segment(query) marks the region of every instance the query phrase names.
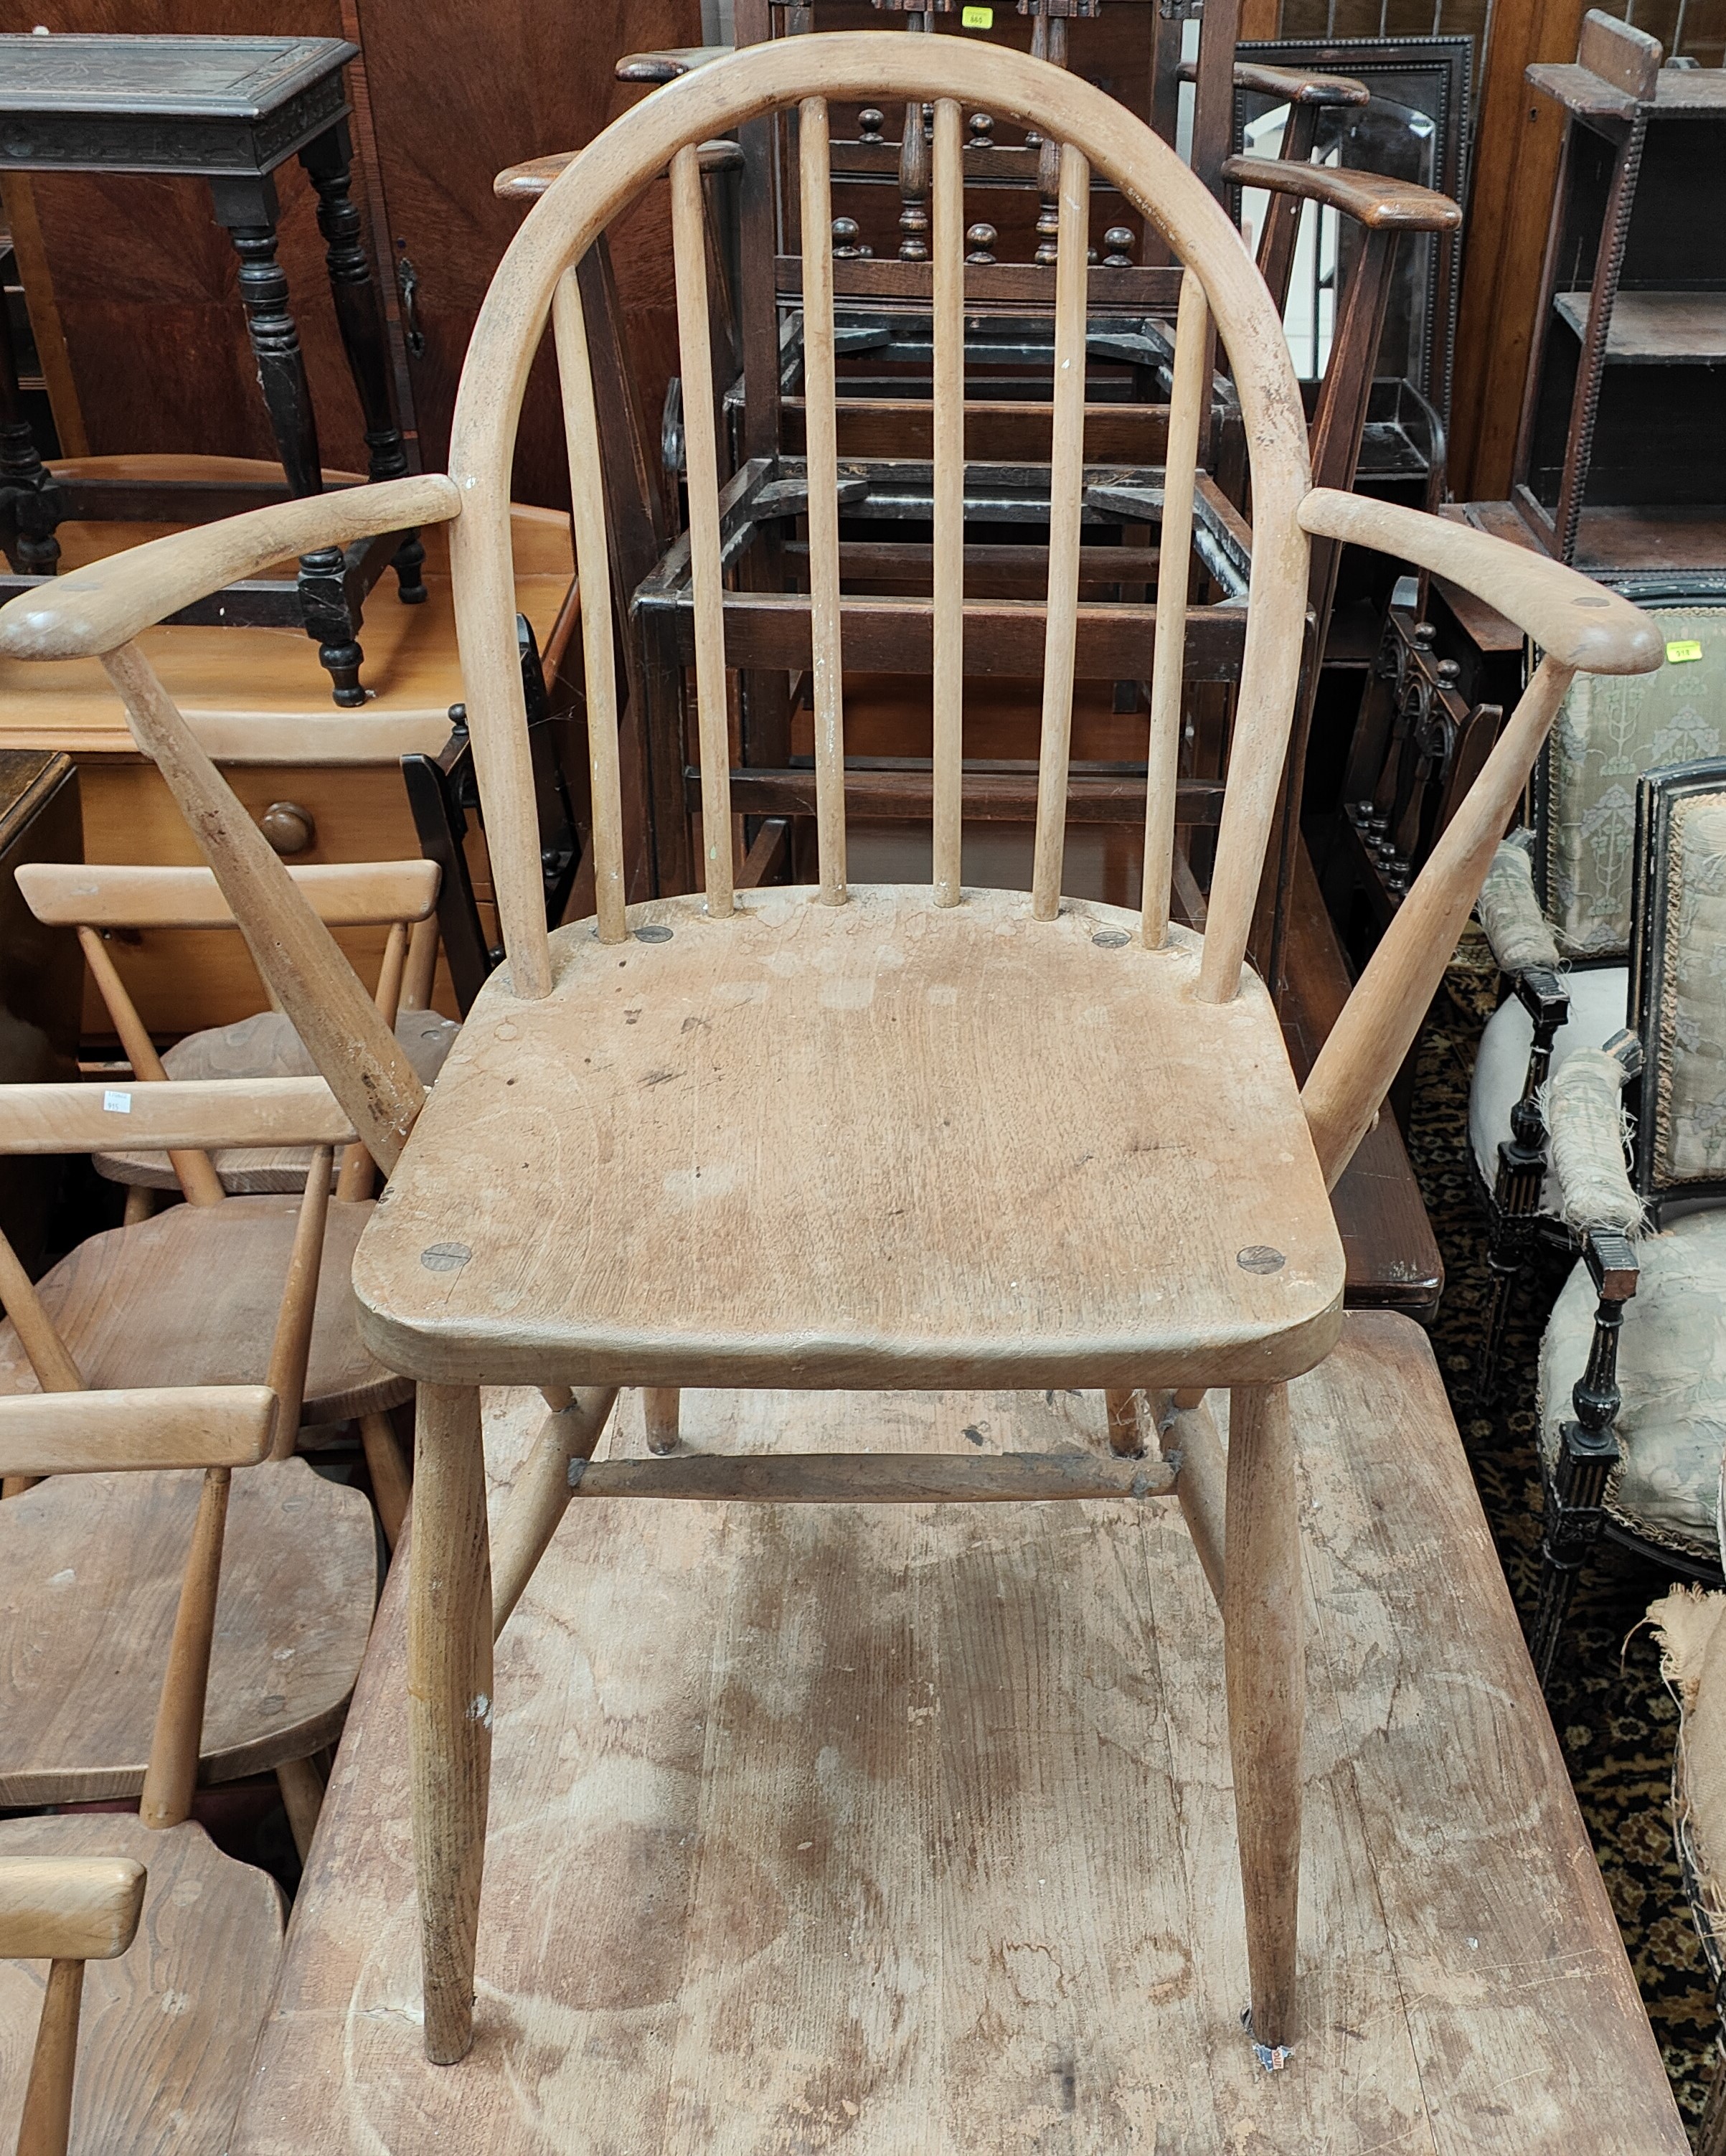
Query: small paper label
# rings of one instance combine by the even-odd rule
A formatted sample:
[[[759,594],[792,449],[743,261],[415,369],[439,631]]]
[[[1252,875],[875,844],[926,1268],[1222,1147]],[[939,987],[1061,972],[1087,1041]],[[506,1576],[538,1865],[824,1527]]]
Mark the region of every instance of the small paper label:
[[[105,1090],[103,1099],[103,1108],[105,1112],[128,1114],[131,1111],[131,1094],[128,1091]]]
[[[993,7],[976,6],[965,6],[961,8],[961,24],[963,28],[985,29],[993,28]]]
[[[1666,644],[1666,658],[1669,663],[1682,663],[1700,660],[1703,655],[1703,646],[1699,641],[1689,640],[1674,640]]]

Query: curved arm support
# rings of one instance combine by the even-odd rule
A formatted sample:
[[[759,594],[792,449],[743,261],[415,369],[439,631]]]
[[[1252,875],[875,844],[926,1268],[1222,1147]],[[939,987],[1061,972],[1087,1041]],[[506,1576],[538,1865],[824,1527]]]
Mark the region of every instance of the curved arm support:
[[[1238,184],[1314,200],[1348,215],[1368,228],[1439,232],[1457,228],[1462,220],[1460,207],[1450,198],[1406,181],[1310,163],[1238,156],[1228,158],[1222,167],[1222,177]]]
[[[420,475],[293,500],[173,534],[86,565],[18,596],[0,610],[0,657],[60,660],[104,656],[185,607],[279,563],[325,547],[452,519],[458,515],[462,499],[453,481],[442,475]]]
[[[1309,493],[1298,508],[1299,522],[1309,533],[1374,548],[1409,562],[1461,585],[1510,619],[1540,646],[1547,658],[1570,670],[1607,674],[1639,674],[1656,670],[1664,660],[1664,641],[1657,627],[1635,605],[1548,557],[1488,535],[1466,524],[1399,506],[1319,488]]]

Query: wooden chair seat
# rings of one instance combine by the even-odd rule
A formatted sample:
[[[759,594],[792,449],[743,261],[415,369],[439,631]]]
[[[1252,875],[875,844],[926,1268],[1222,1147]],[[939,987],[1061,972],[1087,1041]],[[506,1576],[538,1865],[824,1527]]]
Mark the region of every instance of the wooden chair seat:
[[[69,2156],[144,2156],[172,2150],[174,2156],[223,2156],[246,2082],[254,2045],[279,1960],[283,1925],[281,1893],[268,1874],[224,1856],[195,1824],[151,1831],[134,1815],[105,1814],[12,1819],[0,1823],[0,1858],[122,1856],[143,1863],[148,1874],[137,1937],[125,1954],[85,1966]],[[47,1969],[44,1963],[0,1962],[0,2118],[10,2127],[21,2112]]]
[[[177,1204],[142,1223],[93,1236],[54,1266],[38,1285],[41,1300],[90,1388],[254,1383],[264,1381],[294,1236],[299,1201],[289,1195],[234,1197],[211,1208]],[[381,1366],[360,1342],[348,1281],[353,1251],[372,1204],[331,1201],[325,1233],[301,1419],[312,1422],[339,1422],[395,1406],[409,1397],[411,1384]],[[38,1390],[28,1359],[10,1320],[0,1326],[0,1394]]]
[[[0,1575],[8,1584],[0,1620],[0,1805],[23,1806],[135,1796],[141,1789],[202,1479],[200,1471],[53,1476],[0,1506]],[[199,1760],[199,1782],[217,1784],[304,1758],[335,1742],[365,1649],[376,1592],[376,1548],[371,1510],[363,1496],[292,1459],[236,1471],[231,1486]]]
[[[169,1079],[190,1080],[317,1075],[315,1065],[286,1015],[268,1010],[225,1027],[207,1029],[187,1036],[164,1053],[161,1064]],[[297,1192],[303,1188],[311,1147],[227,1147],[212,1156],[218,1173],[229,1194]],[[428,1087],[433,1083],[459,1029],[458,1023],[423,1008],[397,1014],[393,1030],[417,1075]],[[179,1189],[178,1179],[166,1152],[115,1150],[93,1155],[93,1164],[101,1175],[123,1184],[166,1191]]]
[[[500,1383],[564,1369],[573,1383],[743,1383],[789,1369],[810,1387],[994,1383],[1013,1386],[1267,1380],[1298,1373],[1326,1353],[1340,1328],[1344,1255],[1273,1007],[1256,980],[1228,1004],[1193,999],[1200,939],[1177,930],[1163,950],[1144,949],[1136,913],[1069,900],[1055,921],[1036,921],[1022,894],[977,891],[937,909],[924,886],[853,886],[843,908],[792,889],[740,894],[740,916],[714,921],[694,897],[633,908],[633,941],[602,946],[584,926],[554,938],[555,991],[529,1004],[483,991],[358,1252],[355,1280],[370,1343],[397,1368],[438,1380],[463,1357]],[[539,1227],[524,1236],[520,1205],[530,1187]]]

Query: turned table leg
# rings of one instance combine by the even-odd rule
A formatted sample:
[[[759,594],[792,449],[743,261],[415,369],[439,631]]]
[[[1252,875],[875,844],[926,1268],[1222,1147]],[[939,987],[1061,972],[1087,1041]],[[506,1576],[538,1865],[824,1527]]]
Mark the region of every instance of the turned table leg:
[[[453,2064],[465,2055],[472,2042],[474,1956],[488,1810],[493,1683],[491,1587],[479,1397],[475,1389],[423,1384],[418,1389],[412,1534],[410,1538],[408,1665],[412,1822],[422,1936],[425,2053],[433,2064]]]
[[[1305,1693],[1300,1557],[1291,1424],[1286,1385],[1237,1387],[1231,1393],[1227,1467],[1224,1604],[1227,1692],[1251,1986],[1251,2030],[1257,2044],[1273,2051],[1292,2041],[1301,1825],[1301,1748]]]
[[[0,300],[0,543],[14,572],[20,575],[54,574],[61,552],[54,532],[59,514],[59,494],[40,456],[23,403],[9,315]]]
[[[322,492],[322,472],[315,419],[297,326],[290,311],[286,277],[277,259],[279,203],[272,178],[266,175],[212,179],[216,213],[240,257],[239,288],[264,401],[289,490],[298,498]],[[341,707],[356,707],[366,701],[358,674],[363,658],[346,589],[346,559],[343,549],[331,546],[301,557],[299,583],[306,631],[319,642],[319,660],[333,678],[335,702]]]
[[[351,147],[346,121],[340,121],[298,153],[318,198],[317,223],[325,244],[326,266],[347,363],[361,409],[368,458],[368,478],[375,483],[403,475],[408,471],[407,451],[391,391],[387,326],[382,296],[365,242],[361,211],[351,196]],[[406,534],[393,558],[402,603],[420,603],[428,597],[421,571],[426,549],[416,531]]]

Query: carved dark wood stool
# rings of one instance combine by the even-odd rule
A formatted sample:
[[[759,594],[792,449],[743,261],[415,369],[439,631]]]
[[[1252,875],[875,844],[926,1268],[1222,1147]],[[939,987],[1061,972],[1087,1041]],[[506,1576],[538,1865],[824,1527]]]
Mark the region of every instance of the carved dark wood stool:
[[[285,483],[279,490],[223,483],[141,484],[55,475],[44,466],[20,404],[9,329],[0,321],[0,542],[14,574],[0,581],[6,596],[56,568],[55,526],[70,519],[201,521],[324,487],[315,418],[284,275],[277,259],[276,168],[296,156],[314,187],[340,331],[364,418],[371,481],[397,478],[408,469],[392,391],[385,316],[351,191],[351,151],[344,68],[359,48],[337,38],[0,35],[0,171],[93,171],[202,177],[210,186],[217,221],[228,230],[240,259],[239,291]],[[358,633],[365,595],[392,560],[403,603],[423,601],[423,546],[408,531],[304,557],[296,582],[256,578],[176,619],[247,626],[301,624],[317,642],[339,706],[363,704]]]

